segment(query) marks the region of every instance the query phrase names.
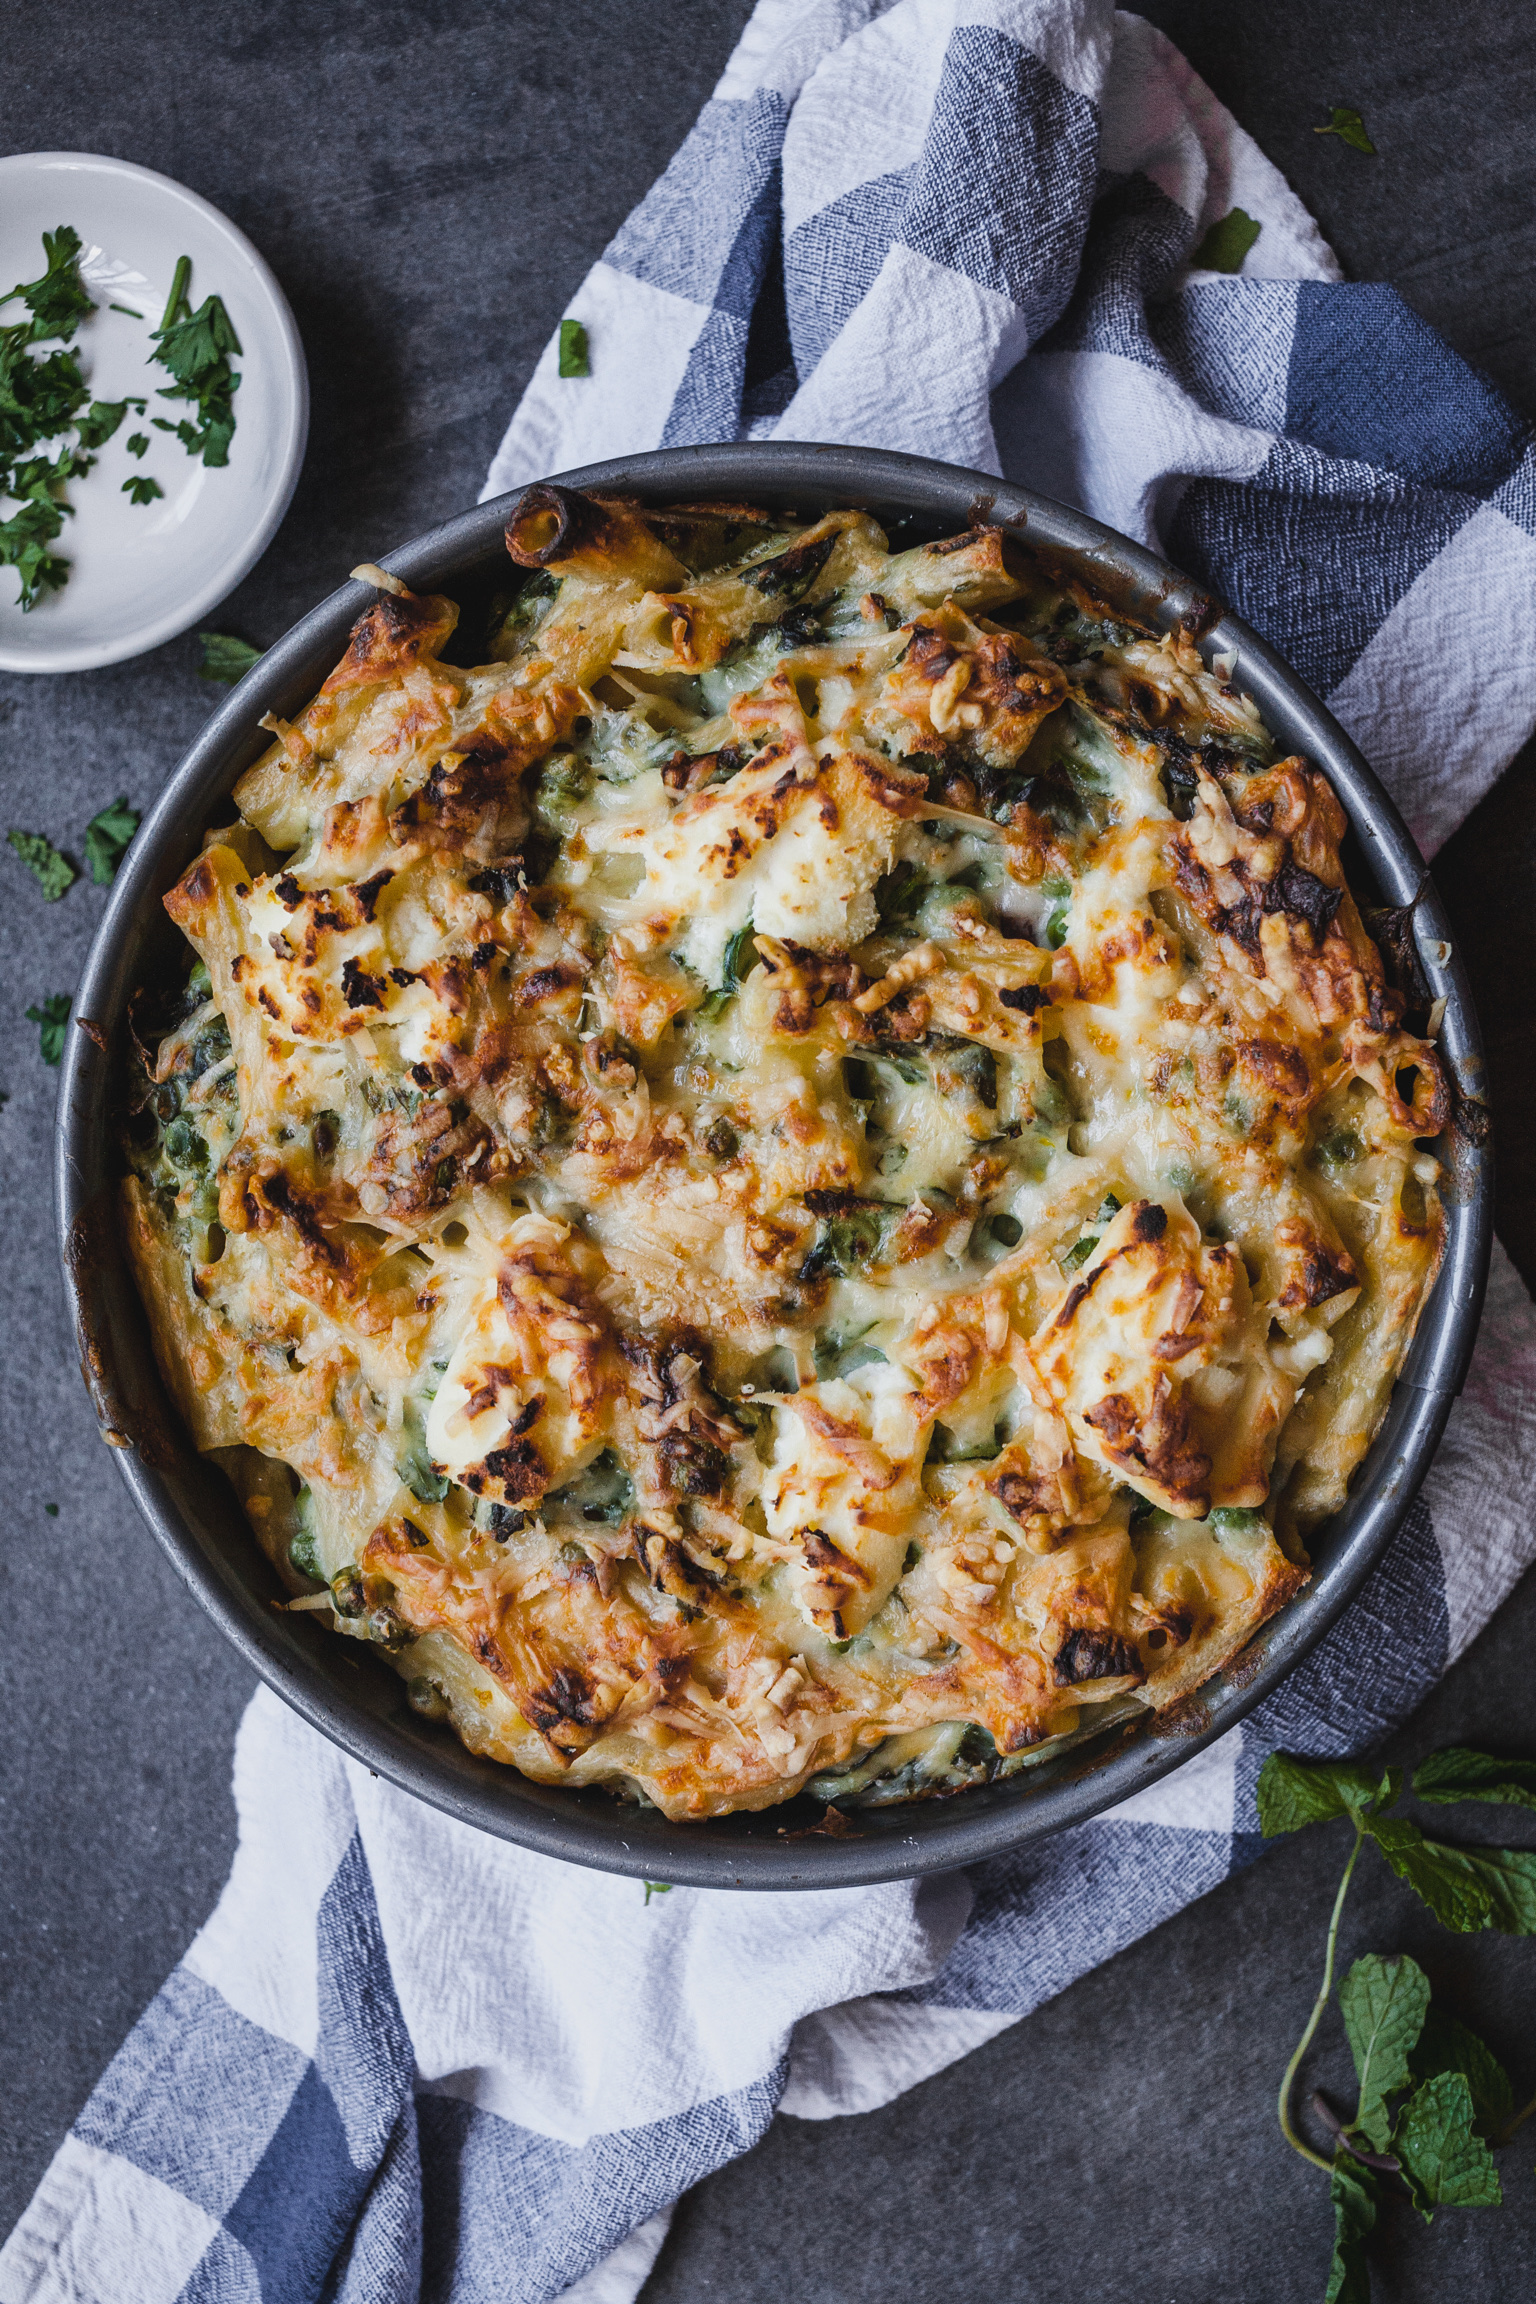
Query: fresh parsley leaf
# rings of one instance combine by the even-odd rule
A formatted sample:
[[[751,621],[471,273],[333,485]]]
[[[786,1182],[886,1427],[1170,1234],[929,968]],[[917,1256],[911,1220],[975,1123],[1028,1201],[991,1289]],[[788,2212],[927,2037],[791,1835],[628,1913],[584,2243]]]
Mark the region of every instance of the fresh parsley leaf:
[[[129,477],[122,485],[122,492],[128,494],[133,505],[143,505],[163,496],[163,491],[158,482],[148,475],[136,474]]]
[[[1504,1758],[1466,1748],[1450,1747],[1433,1753],[1416,1768],[1411,1784],[1415,1796],[1429,1803],[1450,1804],[1465,1801],[1482,1801],[1536,1808],[1536,1761]]]
[[[45,997],[41,1006],[29,1006],[25,1012],[27,1018],[39,1027],[41,1057],[45,1064],[55,1068],[61,1062],[66,1028],[71,1008],[71,995],[59,993]]]
[[[1324,2304],[1370,2304],[1370,2285],[1364,2243],[1376,2223],[1378,2199],[1375,2177],[1357,2162],[1340,2155],[1331,2170],[1330,2195],[1335,2215],[1335,2240]]]
[[[644,1891],[644,1903],[647,1908],[653,1896],[662,1896],[672,1892],[672,1884],[647,1880],[642,1883]]]
[[[1400,1770],[1378,1771],[1369,1764],[1347,1760],[1304,1760],[1288,1754],[1272,1753],[1264,1763],[1257,1782],[1256,1795],[1262,1834],[1271,1837],[1346,1814],[1359,1817],[1367,1811],[1392,1805],[1400,1788]]]
[[[591,374],[587,331],[583,324],[576,320],[567,318],[561,320],[559,334],[558,375],[563,378],[586,378]]]
[[[228,686],[234,686],[253,665],[259,661],[263,652],[250,644],[231,635],[203,632],[197,635],[202,647],[202,658],[198,668],[199,677]]]
[[[115,403],[93,401],[83,415],[77,419],[77,431],[82,446],[89,450],[99,448],[116,433],[126,415],[128,404],[126,399]]]
[[[16,567],[21,585],[19,604],[24,612],[30,610],[46,592],[62,588],[68,579],[69,563],[49,549],[61,531],[66,508],[43,496],[30,496],[12,517],[0,522],[0,565]]]
[[[1247,255],[1261,235],[1262,226],[1241,208],[1235,208],[1211,226],[1190,260],[1193,267],[1228,274],[1238,274]]]
[[[1315,127],[1313,132],[1320,135],[1335,135],[1352,148],[1368,156],[1376,156],[1376,148],[1367,133],[1360,110],[1348,107],[1332,106],[1330,112],[1330,119],[1326,124]]]
[[[97,813],[87,826],[84,844],[85,859],[94,885],[106,886],[111,884],[124,854],[140,823],[139,813],[130,807],[124,795]]]
[[[1399,2118],[1393,2142],[1404,2175],[1425,2222],[1431,2222],[1437,2205],[1501,2206],[1502,2192],[1496,2168],[1485,2142],[1475,2133],[1473,2100],[1466,2077],[1460,2072],[1442,2072],[1427,2080],[1412,2097]]]
[[[50,902],[60,900],[78,876],[74,866],[41,834],[12,829],[7,834],[8,843],[37,880],[45,899]]]
[[[232,400],[241,378],[230,368],[230,356],[243,354],[240,342],[220,297],[211,294],[194,312],[186,295],[191,269],[190,258],[180,257],[161,324],[151,337],[158,348],[153,358],[173,375],[173,386],[161,389],[157,396],[192,401],[199,421],[182,420],[173,426],[160,419],[150,420],[163,430],[173,430],[193,457],[200,456],[205,466],[226,466],[235,423]]]
[[[1476,2033],[1453,2016],[1432,2005],[1411,2059],[1413,2080],[1423,2081],[1445,2072],[1459,2072],[1467,2079],[1478,2129],[1494,2134],[1505,2127],[1516,2109],[1510,2077],[1499,2060]]]
[[[136,432],[128,436],[125,445],[128,452],[137,458],[142,457],[151,446],[146,433]]]
[[[26,335],[31,342],[54,338],[67,343],[73,336],[79,321],[95,308],[80,278],[77,261],[83,245],[77,232],[70,225],[62,225],[54,232],[41,235],[47,263],[45,273],[31,284],[19,285],[0,301],[0,306],[20,298],[33,316]]]
[[[1429,1980],[1413,1960],[1406,1957],[1392,1962],[1372,1953],[1355,1962],[1340,1988],[1339,2003],[1360,2084],[1357,2124],[1377,2152],[1385,2151],[1391,2124],[1385,2099],[1411,2082],[1410,2055],[1422,2032],[1430,2000]]]

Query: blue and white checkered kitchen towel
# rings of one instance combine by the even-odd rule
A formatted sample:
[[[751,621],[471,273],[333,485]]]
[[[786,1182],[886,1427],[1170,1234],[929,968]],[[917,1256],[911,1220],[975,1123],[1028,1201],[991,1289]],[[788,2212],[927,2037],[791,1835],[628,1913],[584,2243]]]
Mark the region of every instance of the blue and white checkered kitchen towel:
[[[647,2274],[679,2192],[753,2143],[778,2111],[813,2119],[872,2108],[987,2040],[1256,1853],[1255,1775],[1267,1749],[1358,1750],[1407,1715],[1536,1555],[1536,1313],[1500,1254],[1474,1370],[1420,1501],[1351,1612],[1247,1724],[1111,1814],[963,1876],[848,1892],[746,1897],[679,1889],[646,1905],[639,1884],[578,1871],[481,1837],[370,1778],[262,1693],[242,1725],[236,1764],[241,1847],[219,1908],[102,2079],[0,2259],[0,2304],[336,2299],[336,2304],[628,2304]],[[662,444],[734,437],[814,438],[912,450],[1032,483],[1157,546],[1250,618],[1331,701],[1433,849],[1493,781],[1536,717],[1536,462],[1510,409],[1386,288],[1348,285],[1294,195],[1158,32],[1093,0],[764,0],[682,152],[572,300],[592,343],[591,379],[562,381],[548,350],[493,466],[487,494],[578,463]],[[1190,267],[1207,227],[1238,205],[1263,228],[1235,278]]]

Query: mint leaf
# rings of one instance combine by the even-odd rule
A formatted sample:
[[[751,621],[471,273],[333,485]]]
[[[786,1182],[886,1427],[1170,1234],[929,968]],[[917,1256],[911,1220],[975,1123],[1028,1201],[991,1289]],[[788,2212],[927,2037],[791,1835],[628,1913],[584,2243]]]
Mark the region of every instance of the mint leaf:
[[[1330,2195],[1335,2215],[1335,2240],[1324,2304],[1370,2304],[1370,2286],[1364,2244],[1376,2221],[1378,2196],[1374,2176],[1356,2162],[1341,2156],[1334,2164],[1331,2174]]]
[[[39,1027],[41,1057],[45,1064],[55,1068],[61,1062],[66,1028],[71,1008],[71,995],[59,993],[45,997],[41,1006],[29,1006],[25,1012],[27,1018]]]
[[[1376,156],[1376,148],[1369,138],[1360,111],[1354,108],[1335,106],[1331,108],[1329,122],[1314,128],[1314,133],[1321,135],[1335,135],[1352,148],[1368,156]]]
[[[94,885],[106,886],[112,883],[121,860],[139,825],[140,815],[128,805],[124,796],[97,813],[87,826],[84,844],[85,859]]]
[[[1473,2100],[1465,2075],[1441,2072],[1425,2082],[1410,2100],[1398,2122],[1393,2144],[1415,2202],[1427,2222],[1432,2222],[1434,2208],[1441,2205],[1476,2206],[1502,2205],[1502,2192],[1495,2165],[1486,2145],[1475,2132]]]
[[[1415,1796],[1429,1803],[1448,1804],[1464,1801],[1482,1801],[1536,1808],[1536,1761],[1504,1758],[1466,1748],[1450,1747],[1431,1754],[1414,1772],[1412,1786]]]
[[[1393,1871],[1411,1887],[1445,1926],[1464,1934],[1492,1927],[1509,1934],[1536,1934],[1536,1851],[1460,1848],[1428,1839],[1416,1825],[1400,1820],[1362,1817],[1363,1828],[1373,1837]]]
[[[1502,2064],[1476,2033],[1452,2016],[1432,2006],[1411,2058],[1413,2079],[1421,2082],[1442,2073],[1460,2072],[1468,2081],[1477,2127],[1495,2134],[1512,2118],[1515,2108],[1513,2086]]]
[[[46,901],[60,900],[78,876],[72,864],[41,834],[12,829],[7,834],[8,843],[38,882]]]
[[[1393,1818],[1369,1829],[1394,1873],[1407,1883],[1444,1925],[1458,1932],[1477,1932],[1493,1923],[1493,1898],[1463,1853],[1429,1841],[1417,1825]]]
[[[1387,2097],[1410,2084],[1410,2055],[1422,2031],[1430,2000],[1429,1980],[1410,1957],[1392,1961],[1371,1954],[1355,1962],[1340,1988],[1339,2003],[1360,2084],[1357,2123],[1375,2150],[1385,2152],[1391,2124],[1386,2105]]]
[[[1193,267],[1232,275],[1239,272],[1247,255],[1261,235],[1262,226],[1241,208],[1235,208],[1211,226],[1190,260]]]
[[[1401,1788],[1400,1770],[1379,1771],[1370,1765],[1350,1760],[1306,1760],[1276,1752],[1264,1762],[1255,1790],[1262,1834],[1267,1838],[1346,1814],[1357,1815],[1376,1805],[1391,1806]]]
[[[591,374],[587,332],[580,321],[568,318],[561,320],[559,334],[558,373],[563,378],[585,378]]]
[[[263,652],[242,640],[226,634],[202,632],[197,636],[202,646],[202,659],[198,668],[200,677],[229,686],[235,685],[260,658]]]

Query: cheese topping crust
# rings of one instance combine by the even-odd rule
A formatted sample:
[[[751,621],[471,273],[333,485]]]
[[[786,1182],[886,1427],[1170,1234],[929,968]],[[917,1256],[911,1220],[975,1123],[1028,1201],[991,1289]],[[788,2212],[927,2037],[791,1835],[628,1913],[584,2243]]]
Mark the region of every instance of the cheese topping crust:
[[[507,530],[516,579],[478,663],[453,661],[456,605],[384,582],[319,696],[236,787],[237,808],[165,901],[198,956],[184,992],[138,996],[125,1223],[164,1375],[198,1445],[223,1464],[296,1605],[388,1654],[419,1709],[538,1780],[606,1784],[688,1819],[815,1794],[854,1804],[952,1789],[1024,1767],[1105,1723],[1188,1696],[1306,1579],[1306,1532],[1336,1507],[1380,1420],[1443,1247],[1433,1138],[1450,1114],[1443,1070],[1344,883],[1338,799],[1179,634],[1153,634],[991,528],[899,548],[861,511],[806,521],[740,504],[667,507],[533,488]]]

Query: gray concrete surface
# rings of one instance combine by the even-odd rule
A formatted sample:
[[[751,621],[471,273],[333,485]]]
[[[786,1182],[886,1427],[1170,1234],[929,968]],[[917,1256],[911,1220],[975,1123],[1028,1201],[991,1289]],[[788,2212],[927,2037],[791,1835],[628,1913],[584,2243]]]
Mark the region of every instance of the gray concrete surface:
[[[259,567],[212,621],[264,645],[351,567],[472,501],[507,414],[572,285],[684,134],[748,12],[743,0],[678,0],[661,12],[600,0],[336,0],[330,8],[80,0],[6,21],[0,148],[120,152],[188,182],[241,223],[275,265],[303,329],[315,397],[310,450],[294,508]],[[980,2052],[875,2116],[827,2124],[780,2123],[760,2149],[689,2196],[646,2292],[648,2304],[994,2299],[1016,2304],[1066,2293],[1112,2304],[1278,2304],[1321,2293],[1328,2221],[1319,2182],[1284,2150],[1272,2123],[1272,2090],[1307,2006],[1340,1849],[1328,1833],[1287,1845]],[[113,2048],[179,1956],[217,1893],[233,1846],[228,1751],[248,1681],[140,1529],[96,1436],[69,1352],[47,1206],[52,1087],[23,1008],[74,983],[102,898],[83,885],[51,907],[2,855],[0,1284],[8,1358],[0,1709],[0,2230],[7,2229]],[[1455,14],[1412,0],[1384,12],[1359,0],[1163,0],[1148,8],[1295,183],[1355,277],[1385,277],[1536,414],[1536,233],[1527,124],[1536,106],[1536,60],[1523,12],[1481,0]],[[0,678],[0,815],[72,845],[105,800],[150,797],[218,695],[197,681],[190,638],[117,670],[50,682]],[[1536,751],[1531,751],[1452,843],[1437,871],[1480,988],[1501,1125],[1501,1231],[1528,1276],[1536,1276],[1536,1158],[1525,985],[1536,962]],[[1510,2209],[1390,2222],[1377,2294],[1450,2303],[1530,2294],[1536,2258],[1531,2147],[1504,2155]],[[1536,2086],[1531,1947],[1439,1936],[1384,1876],[1357,1890],[1347,1948],[1411,1949],[1461,2013],[1507,2050],[1524,2091]],[[1405,1739],[1414,1748],[1463,1736],[1536,1751],[1536,1586],[1524,1587]],[[1382,156],[1373,163],[1310,131],[1332,102],[1360,105]],[[1336,2038],[1317,2071],[1343,2079]]]

